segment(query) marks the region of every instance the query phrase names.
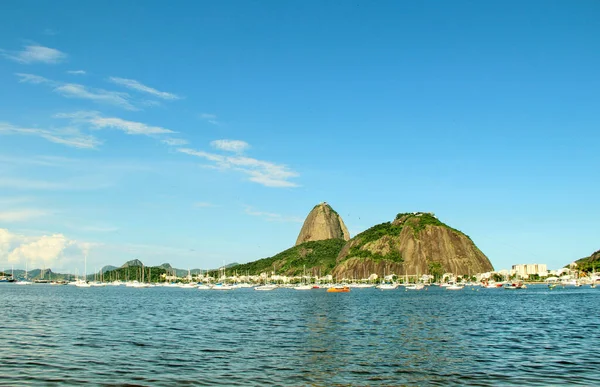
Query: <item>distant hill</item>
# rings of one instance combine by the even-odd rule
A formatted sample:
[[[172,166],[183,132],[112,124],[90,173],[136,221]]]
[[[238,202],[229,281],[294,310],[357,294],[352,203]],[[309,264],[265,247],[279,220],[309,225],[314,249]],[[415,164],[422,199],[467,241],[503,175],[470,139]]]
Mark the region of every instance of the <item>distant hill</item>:
[[[139,267],[144,266],[142,262],[141,261],[137,259],[133,259],[133,260],[128,261],[121,266],[121,268],[134,267]]]
[[[107,265],[101,268],[101,272],[104,273],[108,271],[111,271],[117,269],[118,267],[110,265]]]
[[[591,272],[593,271],[600,272],[600,249],[589,256],[575,261],[578,270],[586,272]],[[568,265],[564,267],[568,267]]]

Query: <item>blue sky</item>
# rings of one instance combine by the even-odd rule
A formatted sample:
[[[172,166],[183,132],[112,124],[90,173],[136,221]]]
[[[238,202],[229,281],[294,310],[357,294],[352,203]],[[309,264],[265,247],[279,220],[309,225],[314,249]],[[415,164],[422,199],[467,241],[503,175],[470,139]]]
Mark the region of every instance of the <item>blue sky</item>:
[[[55,2],[3,1],[0,8],[0,267],[44,266],[63,271],[83,270],[82,254],[88,253],[88,270],[136,258],[153,265],[168,262],[180,268],[209,267],[270,256],[292,245],[308,212],[317,202],[328,201],[342,216],[352,235],[394,217],[397,212],[432,211],[444,222],[469,234],[498,270],[513,264],[539,262],[555,268],[600,249],[599,161],[600,5],[597,1],[433,1],[415,2],[255,1],[178,2],[62,1]]]

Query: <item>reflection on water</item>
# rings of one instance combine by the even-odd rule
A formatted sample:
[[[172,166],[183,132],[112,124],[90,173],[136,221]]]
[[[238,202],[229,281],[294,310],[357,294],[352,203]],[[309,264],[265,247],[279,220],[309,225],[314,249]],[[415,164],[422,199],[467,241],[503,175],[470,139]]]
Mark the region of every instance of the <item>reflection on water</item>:
[[[546,287],[534,287],[521,291],[487,289],[450,292],[436,288],[415,292],[356,289],[349,293],[331,294],[321,290],[302,292],[284,289],[264,293],[246,289],[229,292],[216,292],[171,288],[136,289],[107,287],[82,289],[69,286],[36,285],[24,287],[4,283],[0,288],[0,299],[3,311],[0,332],[0,384],[52,384],[77,383],[153,385],[306,385],[327,386],[420,385],[597,385],[597,370],[600,366],[595,347],[600,341],[599,323],[600,289],[576,288],[549,291]]]

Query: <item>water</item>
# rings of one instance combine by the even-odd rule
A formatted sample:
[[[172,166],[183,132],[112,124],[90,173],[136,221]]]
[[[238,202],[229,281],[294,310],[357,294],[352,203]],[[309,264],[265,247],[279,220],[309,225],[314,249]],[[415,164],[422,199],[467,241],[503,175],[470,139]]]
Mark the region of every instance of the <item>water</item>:
[[[307,386],[492,385],[546,386],[551,385],[597,385],[600,363],[596,350],[600,339],[600,290],[587,287],[549,290],[542,286],[514,291],[487,289],[452,292],[437,288],[416,292],[400,290],[383,292],[375,289],[354,289],[349,293],[330,294],[323,291],[297,291],[286,289],[264,292],[242,289],[226,292],[171,288],[136,289],[123,287],[87,288],[43,285],[21,286],[2,284],[0,290],[2,317],[0,328],[0,385],[96,384],[101,385],[148,385]]]

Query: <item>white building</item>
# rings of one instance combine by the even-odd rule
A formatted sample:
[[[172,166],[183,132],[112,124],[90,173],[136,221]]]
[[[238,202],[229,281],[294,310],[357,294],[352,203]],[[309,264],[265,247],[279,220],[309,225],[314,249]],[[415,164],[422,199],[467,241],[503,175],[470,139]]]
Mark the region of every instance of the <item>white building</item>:
[[[547,264],[519,264],[512,266],[511,274],[515,274],[521,278],[527,279],[530,275],[538,275],[541,277],[547,277],[548,275]]]

